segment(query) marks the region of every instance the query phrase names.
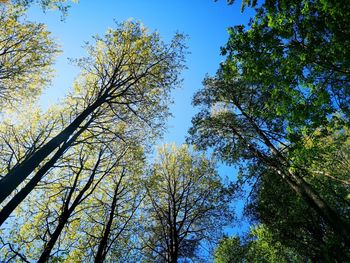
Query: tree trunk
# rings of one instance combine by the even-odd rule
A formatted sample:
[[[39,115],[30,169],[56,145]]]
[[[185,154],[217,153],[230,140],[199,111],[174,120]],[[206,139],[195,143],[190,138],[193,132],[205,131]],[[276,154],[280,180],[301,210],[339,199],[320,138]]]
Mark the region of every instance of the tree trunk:
[[[350,228],[348,224],[340,218],[338,214],[330,207],[328,205],[312,188],[300,175],[296,174],[296,175],[289,173],[289,175],[293,178],[295,182],[291,184],[288,179],[287,182],[293,189],[295,191],[304,199],[306,203],[321,215],[325,220],[333,229],[336,234],[343,239],[344,242],[347,247],[350,248]]]
[[[32,191],[42,178],[55,163],[72,144],[79,136],[82,132],[86,130],[86,129],[91,122],[90,120],[86,125],[79,130],[70,140],[62,145],[62,146],[54,155],[49,161],[45,163],[27,184],[8,202],[0,212],[0,227],[14,210],[28,195]]]
[[[32,156],[25,160],[16,167],[14,168],[8,173],[0,180],[0,203],[2,203],[11,193],[20,184],[33,172],[36,167],[56,149],[60,145],[69,139],[69,138],[79,127],[84,120],[105,101],[101,98],[86,109],[69,125],[66,128],[53,138],[36,152]]]
[[[251,150],[256,157],[276,172],[290,185],[292,189],[302,197],[307,204],[323,217],[326,222],[331,226],[336,234],[341,237],[348,248],[350,248],[350,226],[343,220],[339,214],[328,205],[302,177],[300,174],[294,174],[289,172],[290,164],[289,160],[285,158],[281,152],[276,148],[270,140],[258,126],[254,121],[249,114],[247,114],[237,101],[235,104],[237,107],[253,127],[260,138],[271,152],[274,158],[273,160],[268,157],[245,139],[236,128],[231,126],[232,131],[239,139],[243,143]]]
[[[169,195],[171,208],[170,214],[171,216],[171,226],[170,224],[171,232],[171,245],[170,258],[170,262],[168,263],[177,263],[178,259],[178,252],[179,248],[178,241],[177,218],[177,211],[175,194],[176,190],[176,182],[173,181],[171,186],[171,182],[168,187],[169,187],[170,197]]]
[[[107,250],[108,237],[109,237],[113,221],[115,211],[116,207],[118,192],[119,186],[119,182],[116,186],[111,206],[111,210],[109,214],[109,218],[102,238],[100,241],[98,248],[98,250],[95,257],[95,263],[100,263],[104,262],[107,253],[106,248]]]
[[[50,254],[54,246],[64,227],[68,220],[69,216],[67,215],[63,216],[65,217],[60,218],[59,223],[51,237],[49,241],[45,246],[44,250],[41,255],[37,263],[43,263],[48,261]]]

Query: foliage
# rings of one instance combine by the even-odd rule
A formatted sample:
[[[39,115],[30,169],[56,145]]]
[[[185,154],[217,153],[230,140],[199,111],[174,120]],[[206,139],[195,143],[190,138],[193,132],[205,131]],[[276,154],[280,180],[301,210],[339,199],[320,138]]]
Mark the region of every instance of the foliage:
[[[62,145],[67,148],[77,141],[81,133],[87,130],[94,134],[106,133],[118,137],[118,130],[113,129],[113,123],[123,122],[126,128],[133,126],[133,131],[139,131],[148,132],[148,136],[143,138],[144,142],[151,141],[162,132],[164,125],[164,120],[168,115],[169,93],[180,81],[177,77],[183,67],[184,55],[183,35],[176,35],[170,44],[163,43],[157,33],[149,33],[147,29],[139,23],[130,21],[118,25],[116,29],[108,31],[104,38],[95,38],[96,45],[87,47],[90,57],[76,61],[82,68],[82,73],[74,85],[75,89],[67,99],[67,106],[70,110],[66,124],[61,131],[39,149],[29,158],[20,163],[6,174],[0,181],[0,185],[5,190],[0,192],[1,202],[41,164],[49,155]],[[52,163],[66,151],[61,149],[62,153],[50,158]]]
[[[256,6],[258,1],[256,0],[242,0],[241,3],[241,11],[245,11],[244,10],[246,6],[250,7],[254,7]],[[228,5],[232,5],[235,1],[236,0],[226,0],[226,1]],[[215,0],[216,3],[219,0]]]
[[[212,160],[208,160],[205,156],[195,152],[191,152],[188,146],[184,145],[178,148],[174,145],[166,145],[159,149],[157,158],[151,170],[146,183],[147,198],[145,200],[145,222],[143,226],[145,230],[144,245],[147,249],[146,258],[162,262],[178,262],[178,260],[197,259],[199,245],[205,241],[209,244],[216,241],[220,236],[222,227],[229,223],[231,216],[228,200],[229,194],[228,190],[222,182],[216,171]]]
[[[215,252],[215,263],[244,262],[258,263],[263,262],[269,263],[298,262],[303,262],[303,258],[294,250],[283,246],[278,241],[276,242],[267,228],[263,225],[258,225],[251,228],[250,232],[245,240],[235,236],[231,237],[226,237],[221,240]]]
[[[69,1],[74,3],[80,1],[78,0],[2,0],[0,3],[9,4],[11,4],[17,6],[21,6],[25,8],[27,8],[32,5],[35,4],[39,5],[43,10],[44,11],[50,10],[54,10],[56,9],[60,11],[62,15],[62,20],[67,14],[67,12],[70,7]]]
[[[245,254],[245,248],[241,242],[241,241],[240,237],[234,236],[232,237],[225,237],[221,239],[215,251],[215,262],[218,263],[240,262],[242,262],[243,259]]]
[[[24,13],[23,8],[15,7],[11,5],[0,5],[0,107],[8,106],[12,106],[23,99],[30,100],[40,95],[42,90],[50,81],[52,69],[51,68],[54,58],[58,53],[58,49],[45,25],[26,21],[23,17]]]
[[[288,185],[280,178],[272,175],[265,171],[259,178],[251,201],[247,208],[247,214],[254,220],[262,223],[269,228],[275,240],[278,240],[286,246],[296,248],[299,254],[310,259],[313,262],[347,262],[350,255],[347,248],[341,245],[341,240],[336,236],[332,230],[317,213],[309,208],[302,199],[289,189]],[[317,191],[327,198],[327,200],[342,216],[348,220],[348,213],[347,208],[349,205],[348,195],[349,191],[349,187],[345,173],[349,169],[348,144],[348,131],[342,129],[342,132],[337,134],[333,137],[325,137],[320,141],[316,139],[316,142],[309,138],[305,142],[305,146],[302,156],[300,153],[300,162],[308,162],[309,171],[312,176],[309,180]],[[307,152],[311,148],[313,152]]]
[[[246,174],[256,166],[262,166],[272,174],[277,174],[311,207],[317,211],[339,236],[342,236],[345,243],[349,244],[348,235],[350,228],[346,219],[328,197],[327,193],[318,189],[311,181],[312,175],[309,164],[315,155],[299,156],[305,149],[305,139],[321,140],[325,136],[332,136],[348,124],[348,57],[349,43],[340,39],[350,33],[348,19],[349,5],[344,2],[341,8],[339,2],[327,1],[267,1],[257,12],[256,16],[251,20],[249,30],[242,26],[237,26],[229,30],[230,38],[227,44],[222,50],[227,59],[221,66],[216,76],[205,80],[204,89],[196,94],[193,101],[195,105],[202,106],[202,110],[193,120],[193,126],[190,131],[192,142],[201,148],[214,147],[219,156],[230,164],[239,163],[248,168]],[[335,124],[339,126],[338,131],[332,128]],[[307,157],[307,161],[303,163],[298,161]]]

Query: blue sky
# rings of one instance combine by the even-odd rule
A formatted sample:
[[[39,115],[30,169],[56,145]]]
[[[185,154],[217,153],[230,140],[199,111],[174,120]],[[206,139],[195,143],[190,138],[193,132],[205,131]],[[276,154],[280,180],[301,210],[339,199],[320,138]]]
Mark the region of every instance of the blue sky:
[[[187,69],[183,74],[183,87],[173,92],[174,104],[170,107],[173,117],[168,121],[169,129],[160,143],[175,142],[179,144],[184,143],[187,132],[191,124],[191,119],[196,111],[191,104],[193,93],[202,87],[202,81],[206,74],[214,75],[220,62],[224,60],[220,55],[220,47],[224,45],[228,38],[227,27],[241,24],[246,24],[253,13],[252,9],[248,8],[241,14],[240,9],[241,0],[236,0],[235,4],[230,6],[226,4],[226,0],[220,0],[216,2],[212,0],[105,0],[80,0],[80,4],[73,4],[64,22],[60,21],[60,13],[51,11],[44,14],[39,8],[32,8],[28,14],[28,19],[45,23],[61,47],[63,52],[58,58],[55,66],[56,76],[51,87],[45,90],[40,102],[43,108],[57,101],[65,95],[71,86],[74,79],[78,73],[78,69],[69,63],[68,58],[78,58],[84,56],[85,52],[83,48],[84,42],[91,40],[91,36],[98,34],[102,35],[107,29],[115,25],[114,21],[120,22],[132,18],[140,21],[151,30],[157,30],[164,40],[170,40],[176,31],[190,36],[187,43],[190,53],[187,57]],[[230,178],[235,178],[236,170],[220,164],[219,173]]]

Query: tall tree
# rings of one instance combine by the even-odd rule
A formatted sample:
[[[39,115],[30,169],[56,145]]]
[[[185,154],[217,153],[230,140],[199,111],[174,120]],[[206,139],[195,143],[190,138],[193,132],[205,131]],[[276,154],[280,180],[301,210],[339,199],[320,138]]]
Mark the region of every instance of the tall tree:
[[[284,245],[296,249],[300,254],[308,258],[313,262],[344,262],[349,261],[349,252],[347,248],[342,245],[339,238],[319,214],[309,208],[305,202],[293,192],[281,178],[275,175],[269,174],[266,170],[260,172],[257,182],[257,186],[253,193],[251,201],[247,208],[247,214],[255,221],[263,223],[269,230],[273,237]],[[348,146],[349,142],[347,129],[342,129],[331,136],[325,137],[321,139],[309,138],[305,139],[305,146],[302,152],[299,152],[299,156],[295,156],[295,161],[307,168],[314,175],[309,179],[309,183],[320,193],[324,196],[328,203],[335,207],[344,218],[349,222],[349,215],[347,209],[349,205],[348,195],[349,189],[347,172],[349,168],[349,163]],[[339,126],[332,129],[338,130]]]
[[[51,252],[64,228],[79,205],[86,199],[93,194],[93,192],[98,185],[116,166],[122,156],[121,156],[105,155],[105,149],[100,149],[96,154],[96,160],[88,162],[89,155],[87,158],[83,152],[86,149],[81,148],[78,165],[69,165],[69,169],[71,169],[73,173],[72,184],[65,193],[65,195],[62,199],[62,207],[58,216],[56,225],[49,236],[48,240],[45,244],[42,253],[37,262],[48,262]],[[103,165],[103,168],[99,167]],[[65,188],[68,186],[62,186]],[[87,172],[87,174],[83,174]]]
[[[308,171],[308,167],[295,162],[295,156],[304,148],[303,137],[321,137],[329,132],[326,128],[338,122],[348,125],[348,99],[349,73],[347,69],[349,62],[349,42],[341,40],[350,33],[349,20],[350,5],[345,0],[341,5],[332,1],[295,1],[276,1],[266,2],[257,12],[247,31],[242,25],[230,29],[230,39],[223,52],[227,57],[216,77],[206,79],[205,88],[194,97],[194,104],[203,106],[203,111],[193,119],[194,126],[191,130],[192,142],[204,148],[213,145],[223,159],[231,163],[242,161],[247,165],[261,162],[268,169],[279,175],[293,190],[299,194],[310,207],[319,213],[348,246],[350,246],[350,229],[349,224],[337,209],[325,200],[325,196],[310,185],[309,180],[312,174]]]
[[[98,185],[88,202],[85,204],[86,208],[80,217],[82,221],[78,230],[79,236],[74,244],[78,244],[69,253],[67,257],[67,261],[101,262],[136,262],[136,244],[140,221],[139,220],[140,214],[139,207],[144,196],[144,190],[141,184],[141,177],[144,172],[145,162],[144,153],[141,147],[137,147],[127,144],[127,151],[118,164],[115,170]]]
[[[79,144],[71,149],[68,156],[58,161],[56,169],[51,170],[44,182],[39,185],[37,190],[29,196],[28,200],[17,210],[17,219],[28,217],[27,222],[18,224],[14,222],[9,224],[2,240],[4,245],[1,260],[8,260],[13,257],[22,257],[28,260],[39,260],[39,262],[46,262],[52,260],[85,260],[90,261],[97,256],[97,247],[102,244],[102,255],[105,257],[114,247],[119,248],[114,242],[123,240],[124,236],[130,235],[129,227],[139,203],[139,188],[133,189],[136,185],[133,180],[137,181],[143,161],[142,151],[117,141],[113,144],[98,146],[85,142],[83,146]],[[89,256],[89,251],[93,251],[93,257]],[[103,262],[104,258],[101,258],[96,262]],[[133,168],[129,164],[133,163]],[[80,244],[85,244],[81,248]]]
[[[15,102],[19,102],[24,99],[31,99],[35,98],[40,94],[43,87],[48,84],[52,71],[51,66],[55,56],[58,52],[57,46],[54,42],[50,34],[43,24],[29,22],[24,19],[24,12],[23,8],[15,7],[11,5],[0,5],[0,108],[10,105],[11,107]],[[17,107],[21,107],[20,103]]]
[[[190,151],[189,147],[185,145],[178,148],[174,145],[170,146],[165,146],[159,150],[158,157],[152,167],[146,185],[147,198],[145,199],[147,210],[144,227],[145,229],[144,243],[146,258],[163,262],[179,262],[180,260],[193,259],[196,257],[196,250],[202,241],[215,242],[221,233],[221,228],[226,224],[230,218],[228,199],[228,190],[223,184],[215,169],[215,165],[212,161],[207,159],[202,155]]]
[[[150,129],[156,129],[163,125],[162,119],[167,115],[167,105],[171,88],[178,83],[178,75],[183,66],[183,36],[177,35],[171,44],[167,45],[161,41],[157,33],[149,33],[141,24],[132,22],[125,22],[116,29],[108,31],[104,38],[96,38],[96,45],[87,47],[90,57],[78,61],[82,68],[81,76],[75,85],[79,95],[73,108],[77,114],[72,113],[72,122],[48,142],[39,149],[29,158],[20,163],[15,167],[0,180],[0,198],[1,202],[42,163],[44,159],[56,151],[81,129],[89,129],[88,123],[102,121],[98,116],[109,116],[108,121],[129,120],[130,116],[134,117]]]
[[[132,221],[141,203],[142,198],[139,198],[140,196],[137,190],[133,191],[130,187],[137,187],[138,185],[130,181],[128,183],[124,182],[127,171],[126,170],[127,168],[123,167],[120,175],[114,183],[112,198],[109,207],[107,217],[103,224],[103,228],[100,235],[94,261],[97,263],[105,261],[108,254],[111,254],[110,258],[115,260],[119,257],[120,262],[125,261],[125,258],[129,251],[123,250],[123,246],[120,244],[122,240],[126,240],[125,237],[131,239],[130,232]]]

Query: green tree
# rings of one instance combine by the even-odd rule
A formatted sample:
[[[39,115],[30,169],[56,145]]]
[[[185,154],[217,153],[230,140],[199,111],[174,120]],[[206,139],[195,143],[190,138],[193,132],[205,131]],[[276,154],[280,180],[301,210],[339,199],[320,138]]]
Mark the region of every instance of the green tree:
[[[2,0],[1,2],[0,0],[0,4],[8,4],[6,5],[12,4],[18,6],[23,6],[21,7],[27,8],[33,4],[37,4],[38,5],[45,11],[58,9],[62,14],[62,18],[66,15],[68,10],[70,7],[69,1],[70,2],[74,3],[80,1],[78,0]]]
[[[337,237],[329,226],[319,214],[309,208],[305,202],[293,192],[281,178],[275,175],[269,174],[269,171],[262,171],[258,177],[257,186],[250,203],[247,208],[247,213],[252,219],[262,223],[269,228],[274,238],[286,246],[294,248],[302,255],[308,258],[313,262],[344,262],[349,261],[349,254],[348,249],[341,244],[341,240]],[[349,200],[348,195],[349,191],[348,178],[349,161],[348,146],[349,142],[347,129],[338,130],[339,127],[334,127],[338,132],[332,132],[332,136],[324,137],[321,139],[305,138],[304,143],[305,146],[294,161],[307,168],[312,176],[309,181],[312,186],[326,198],[327,202],[337,209],[342,216],[348,220],[348,216],[347,208],[349,205]]]
[[[64,152],[60,147],[67,148],[78,139],[79,135],[85,130],[92,131],[98,134],[102,131],[108,132],[108,127],[114,122],[122,121],[127,125],[133,121],[135,126],[150,130],[148,139],[162,131],[163,121],[167,114],[170,89],[179,83],[178,75],[183,66],[183,36],[177,35],[169,46],[162,42],[157,33],[149,33],[140,23],[130,22],[125,22],[116,29],[108,31],[104,38],[96,38],[96,45],[86,47],[90,56],[77,62],[83,69],[80,77],[75,84],[75,93],[67,103],[72,110],[69,116],[70,124],[65,127],[55,136],[29,157],[9,171],[0,181],[1,192],[0,197],[1,202],[41,164],[51,154],[55,153],[46,164],[49,169]]]
[[[203,155],[191,151],[186,144],[178,148],[174,145],[167,145],[159,149],[157,158],[151,169],[146,185],[146,192],[144,222],[143,226],[145,234],[142,238],[144,242],[143,246],[146,259],[162,262],[176,262],[188,259],[195,259],[198,246],[206,240],[209,244],[216,241],[220,237],[222,227],[228,224],[231,219],[229,205],[229,192],[216,172],[214,163]]]
[[[268,263],[301,262],[306,262],[295,250],[285,247],[279,242],[274,240],[273,237],[267,228],[263,225],[256,225],[258,226],[252,227],[247,237],[242,240],[238,237],[226,237],[221,240],[215,252],[215,262],[218,263],[244,262],[255,263],[253,262],[260,263],[264,262]]]
[[[273,240],[280,243],[284,246],[292,249],[298,251],[298,254],[308,259],[312,262],[344,262],[348,261],[349,253],[347,248],[343,246],[341,240],[324,221],[322,217],[313,210],[311,210],[303,200],[298,196],[277,176],[266,176],[259,179],[262,181],[259,185],[259,190],[248,210],[250,215],[253,219],[262,223],[268,230]]]
[[[20,162],[26,160],[52,138],[56,134],[61,130],[65,123],[69,123],[69,119],[67,119],[67,113],[64,108],[55,106],[51,107],[47,112],[43,113],[33,105],[26,107],[22,107],[22,110],[7,116],[2,123],[1,146],[3,153],[0,164],[2,169],[5,173],[17,166]],[[12,196],[7,203],[5,203],[0,212],[0,224],[1,226],[14,210],[30,193],[47,172],[53,168],[54,163],[62,157],[62,153],[66,152],[69,147],[77,143],[76,138],[86,129],[80,129],[78,133],[76,134],[53,155],[44,165],[37,168],[34,175],[20,185],[20,190]]]
[[[140,206],[145,195],[145,191],[142,186],[142,177],[145,167],[144,151],[140,148],[129,148],[127,153],[123,158],[118,168],[118,175],[108,178],[98,188],[92,201],[95,205],[93,210],[87,210],[89,219],[87,221],[91,227],[84,226],[86,235],[90,237],[89,243],[84,248],[89,247],[93,252],[93,260],[90,256],[85,257],[85,261],[106,262],[138,262],[135,258],[139,253],[135,252],[138,233],[140,223],[139,219],[140,215]]]
[[[67,155],[56,163],[55,168],[50,170],[44,181],[39,184],[36,191],[32,192],[22,205],[16,209],[15,217],[20,223],[14,220],[8,225],[2,239],[3,246],[1,260],[10,260],[14,258],[21,260],[38,260],[38,262],[57,261],[77,262],[84,261],[88,262],[92,261],[101,262],[111,257],[116,256],[126,258],[123,254],[117,254],[117,251],[128,254],[128,247],[120,244],[128,243],[134,224],[134,216],[142,198],[140,194],[141,190],[138,183],[144,162],[143,152],[141,148],[132,146],[132,143],[124,143],[114,139],[114,143],[96,145],[91,138],[83,143],[78,144],[71,148]],[[22,218],[27,218],[26,222],[21,222]]]
[[[86,150],[85,147],[81,147],[79,156],[76,158],[78,163],[70,165],[66,164],[73,175],[72,182],[70,186],[66,184],[61,185],[62,192],[64,192],[64,197],[60,196],[62,203],[62,207],[56,220],[49,223],[54,226],[45,243],[44,248],[37,262],[47,262],[56,243],[64,228],[79,205],[86,199],[93,194],[94,191],[100,182],[114,169],[121,157],[114,154],[105,154],[105,149],[103,148],[99,149],[95,155],[90,148],[89,156],[85,155]],[[91,156],[94,156],[96,160],[90,160]],[[63,190],[67,188],[67,192]],[[99,167],[103,165],[103,168]]]
[[[192,136],[192,142],[201,147],[214,147],[222,159],[230,163],[253,165],[259,162],[274,174],[278,175],[313,209],[328,223],[349,247],[350,224],[321,192],[316,189],[309,181],[312,176],[307,166],[303,166],[294,160],[301,150],[305,148],[303,142],[306,137],[323,137],[330,131],[326,129],[339,122],[345,125],[348,121],[348,97],[349,75],[347,70],[349,63],[349,42],[341,40],[350,33],[348,15],[350,8],[348,2],[320,1],[272,1],[264,3],[250,23],[250,28],[246,30],[243,25],[229,29],[230,38],[222,53],[228,56],[216,76],[205,80],[205,88],[194,97],[194,105],[203,105],[203,109],[193,120],[194,125],[190,132]]]
[[[50,81],[52,71],[51,66],[58,51],[57,46],[43,24],[29,22],[24,19],[24,9],[9,5],[0,5],[0,107],[11,106],[17,105],[19,107],[24,106],[20,102],[24,99],[29,100],[35,98],[40,95],[42,90]]]
[[[246,251],[246,247],[241,243],[241,239],[239,237],[233,236],[235,237],[225,237],[221,239],[215,251],[215,255],[214,255],[216,263],[221,263],[238,262],[242,262],[245,256]]]

